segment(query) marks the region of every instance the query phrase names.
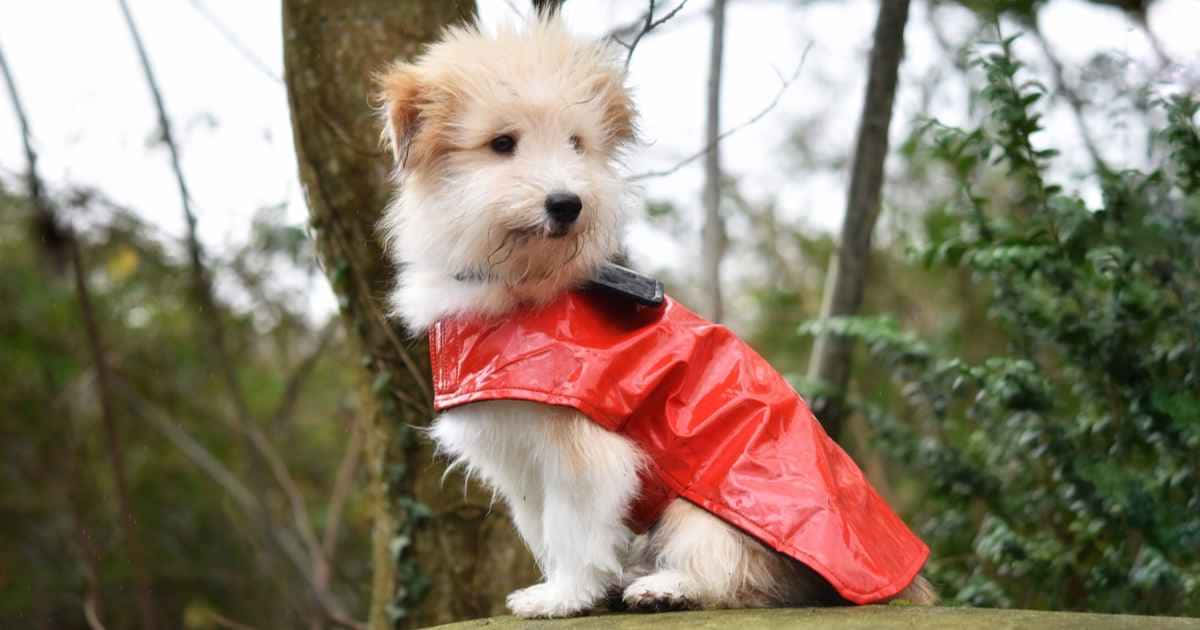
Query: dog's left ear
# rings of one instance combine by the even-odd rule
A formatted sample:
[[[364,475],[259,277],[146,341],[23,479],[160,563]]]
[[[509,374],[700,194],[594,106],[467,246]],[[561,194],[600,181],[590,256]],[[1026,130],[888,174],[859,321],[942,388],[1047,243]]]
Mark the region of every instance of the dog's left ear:
[[[377,91],[377,100],[381,105],[383,124],[383,140],[390,148],[397,165],[403,166],[419,127],[420,110],[423,88],[415,66],[401,62],[396,62],[376,76]]]
[[[618,70],[614,69],[597,77],[594,89],[596,94],[601,100],[604,113],[604,121],[607,133],[615,148],[635,140],[637,135],[636,118],[637,116],[630,93],[624,82],[624,74]]]

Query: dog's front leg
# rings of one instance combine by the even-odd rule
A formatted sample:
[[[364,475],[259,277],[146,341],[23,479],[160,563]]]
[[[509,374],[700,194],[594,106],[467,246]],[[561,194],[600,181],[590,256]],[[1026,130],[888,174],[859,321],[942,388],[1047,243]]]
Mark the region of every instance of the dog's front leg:
[[[621,559],[632,535],[624,523],[624,517],[638,489],[639,450],[625,438],[602,429],[581,415],[573,414],[570,418],[553,418],[547,428],[549,443],[539,458],[543,475],[542,526],[544,582],[512,593],[506,602],[514,614],[523,617],[565,617],[585,613],[603,599],[609,589],[619,581],[622,573]]]

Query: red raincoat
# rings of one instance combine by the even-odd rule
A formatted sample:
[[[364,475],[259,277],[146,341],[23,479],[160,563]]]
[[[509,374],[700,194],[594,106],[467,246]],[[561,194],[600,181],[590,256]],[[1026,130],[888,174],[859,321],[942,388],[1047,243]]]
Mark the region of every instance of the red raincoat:
[[[523,311],[498,319],[452,318],[437,322],[429,332],[436,410],[491,399],[519,399],[575,408],[606,429],[627,436],[646,452],[651,463],[628,523],[637,531],[644,531],[659,518],[668,501],[679,495],[820,573],[846,599],[863,605],[892,597],[911,582],[928,557],[928,549],[878,495],[849,456],[828,437],[803,400],[774,369],[727,328],[706,321],[669,299],[661,308],[646,308],[582,292],[569,294],[542,308]]]

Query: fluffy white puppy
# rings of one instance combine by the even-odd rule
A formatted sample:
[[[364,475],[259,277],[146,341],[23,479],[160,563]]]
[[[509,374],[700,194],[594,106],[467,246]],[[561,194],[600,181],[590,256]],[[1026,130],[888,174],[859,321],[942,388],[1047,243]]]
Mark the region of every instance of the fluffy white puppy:
[[[451,28],[414,63],[397,63],[379,75],[386,139],[394,151],[398,192],[381,225],[399,273],[391,306],[415,334],[443,317],[461,314],[500,316],[517,308],[546,303],[589,278],[600,264],[617,254],[625,187],[618,170],[620,154],[635,139],[635,112],[619,66],[605,45],[578,40],[553,17],[488,35],[471,26]],[[502,496],[518,529],[544,573],[545,581],[510,594],[506,603],[521,617],[556,617],[582,614],[615,593],[634,609],[657,610],[687,607],[744,607],[839,601],[829,586],[805,566],[783,556],[686,501],[675,499],[651,534],[634,538],[623,519],[638,491],[643,453],[625,437],[606,431],[573,409],[504,399],[460,406],[439,415],[430,431],[441,452],[486,481]]]

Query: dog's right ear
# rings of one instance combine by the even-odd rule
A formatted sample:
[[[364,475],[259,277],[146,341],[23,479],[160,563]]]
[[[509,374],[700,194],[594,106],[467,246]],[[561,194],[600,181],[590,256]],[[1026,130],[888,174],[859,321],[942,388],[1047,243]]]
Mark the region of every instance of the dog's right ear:
[[[423,99],[423,90],[416,66],[403,62],[396,62],[376,76],[376,81],[378,88],[377,99],[380,104],[383,117],[383,140],[389,147],[398,166],[403,167],[420,124],[420,104]]]

